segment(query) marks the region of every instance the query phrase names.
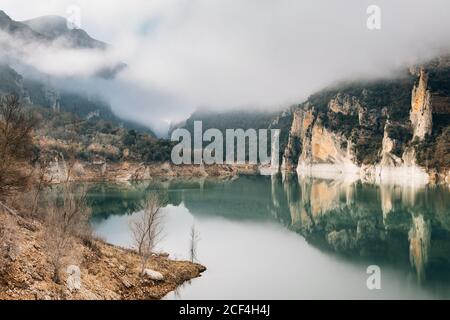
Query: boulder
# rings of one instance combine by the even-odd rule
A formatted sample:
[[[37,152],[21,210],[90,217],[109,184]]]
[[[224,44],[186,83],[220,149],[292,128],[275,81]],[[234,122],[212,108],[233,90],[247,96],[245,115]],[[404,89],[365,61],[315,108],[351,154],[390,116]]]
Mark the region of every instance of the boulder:
[[[74,265],[69,265],[66,271],[68,275],[67,282],[66,281],[67,288],[71,291],[76,291],[81,289],[81,272],[79,267]]]
[[[152,280],[158,281],[162,281],[164,280],[164,276],[159,272],[155,271],[151,269],[144,269],[143,274],[146,277]]]

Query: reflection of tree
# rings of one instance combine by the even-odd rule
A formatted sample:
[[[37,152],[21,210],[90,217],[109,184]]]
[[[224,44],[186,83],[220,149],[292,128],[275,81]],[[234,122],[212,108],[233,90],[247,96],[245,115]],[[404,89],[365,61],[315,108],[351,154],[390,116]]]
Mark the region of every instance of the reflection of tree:
[[[118,215],[131,214],[143,210],[148,194],[158,189],[158,193],[161,202],[165,205],[172,205],[176,206],[180,205],[183,200],[183,194],[185,190],[199,190],[199,183],[197,178],[193,180],[187,179],[185,180],[159,180],[128,184],[121,184],[103,183],[89,184],[87,202],[92,209],[93,213],[93,219],[105,219],[112,215]]]
[[[176,190],[172,190],[168,192],[168,203],[169,203],[174,206],[179,206],[182,202],[183,198],[183,194],[182,191]]]
[[[220,216],[228,219],[243,220],[251,220],[274,219],[270,209],[273,205],[271,194],[272,192],[270,177],[253,177],[244,177],[231,181],[223,182],[216,180],[206,180],[201,191],[194,191],[186,190],[183,194],[183,200],[186,207],[189,211],[195,215]]]
[[[136,189],[124,186],[104,184],[94,184],[89,187],[88,192],[87,203],[92,209],[93,215],[93,219],[105,219],[112,215],[132,214],[143,209],[145,204],[146,194],[145,189]]]

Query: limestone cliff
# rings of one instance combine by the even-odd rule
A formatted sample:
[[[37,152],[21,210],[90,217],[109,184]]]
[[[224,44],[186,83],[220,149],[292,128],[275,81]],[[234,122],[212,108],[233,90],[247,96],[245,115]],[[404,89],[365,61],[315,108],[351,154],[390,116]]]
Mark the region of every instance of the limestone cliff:
[[[306,136],[303,140],[303,148],[298,162],[297,171],[300,174],[308,174],[316,176],[345,173],[350,173],[354,171],[356,167],[354,164],[355,157],[352,151],[352,143],[342,134],[333,132],[326,128],[319,119],[312,128],[310,136]]]
[[[311,127],[314,121],[313,110],[296,109],[293,114],[292,126],[289,135],[288,142],[283,155],[282,166],[283,170],[295,170],[296,165],[299,154],[299,150],[301,150],[302,143],[304,138],[307,134]]]
[[[414,86],[412,93],[412,100],[411,105],[410,120],[414,130],[414,138],[418,138],[419,140],[423,140],[427,134],[431,134],[432,126],[431,94],[428,88],[428,75],[424,69],[425,68],[421,68],[419,72],[419,77],[417,85]]]
[[[414,183],[426,183],[431,180],[449,181],[450,156],[450,58],[434,61],[412,69],[397,79],[350,83],[324,90],[311,96],[294,110],[289,139],[283,154],[282,171],[296,171],[300,175],[326,178],[351,177],[373,182]]]

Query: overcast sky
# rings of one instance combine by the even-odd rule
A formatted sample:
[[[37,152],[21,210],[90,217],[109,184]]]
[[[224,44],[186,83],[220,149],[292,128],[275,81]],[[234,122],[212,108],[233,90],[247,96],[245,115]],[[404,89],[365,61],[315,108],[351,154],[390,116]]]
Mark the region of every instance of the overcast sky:
[[[1,0],[1,8],[16,21],[49,14],[67,16],[67,9],[71,4],[81,8],[81,27],[94,37],[112,44],[114,49],[111,55],[127,63],[129,67],[114,83],[86,81],[86,87],[97,88],[109,97],[115,111],[130,118],[164,127],[168,121],[179,121],[199,106],[219,109],[241,107],[278,107],[301,101],[314,91],[342,79],[389,77],[400,66],[433,56],[448,49],[450,45],[450,0],[386,0],[382,1],[348,0],[155,0],[146,1],[130,0],[47,0],[34,1],[24,0]],[[75,75],[85,69],[80,66],[69,68],[65,60],[68,54],[56,54],[48,58],[46,72],[67,76]],[[381,30],[369,30],[366,25],[368,5],[378,5],[381,10]],[[99,59],[95,56],[91,62],[84,56],[80,64],[96,63]]]

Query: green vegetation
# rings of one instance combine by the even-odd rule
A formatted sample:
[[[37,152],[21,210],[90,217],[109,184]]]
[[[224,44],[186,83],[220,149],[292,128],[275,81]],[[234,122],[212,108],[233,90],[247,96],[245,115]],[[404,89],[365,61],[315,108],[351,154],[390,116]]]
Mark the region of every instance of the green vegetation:
[[[423,142],[415,142],[414,144],[417,156],[417,159],[419,164],[428,168],[434,168],[439,171],[450,168],[450,126],[448,126],[439,133],[427,136]]]
[[[141,132],[132,129],[130,130],[120,127],[109,121],[92,119],[85,120],[74,114],[69,112],[55,112],[50,109],[33,107],[29,110],[34,113],[39,122],[37,129],[37,133],[43,142],[38,146],[43,152],[43,156],[47,154],[51,155],[57,152],[67,158],[68,152],[74,149],[76,158],[87,161],[91,161],[97,157],[101,157],[108,161],[115,162],[123,160],[132,160],[140,162],[151,162],[168,161],[170,158],[171,149],[174,144],[170,141],[162,139],[157,139],[145,132]]]
[[[411,94],[414,82],[414,76],[406,75],[398,79],[367,82],[363,81],[345,83],[328,88],[310,96],[300,107],[314,108],[316,115],[322,122],[324,126],[333,132],[340,133],[353,142],[358,164],[372,164],[380,161],[380,153],[386,120],[388,119],[396,125],[389,126],[389,136],[399,142],[396,146],[394,153],[401,156],[405,145],[412,137],[409,121],[409,114],[411,102]],[[330,111],[328,103],[338,95],[355,98],[358,103],[348,114]]]

